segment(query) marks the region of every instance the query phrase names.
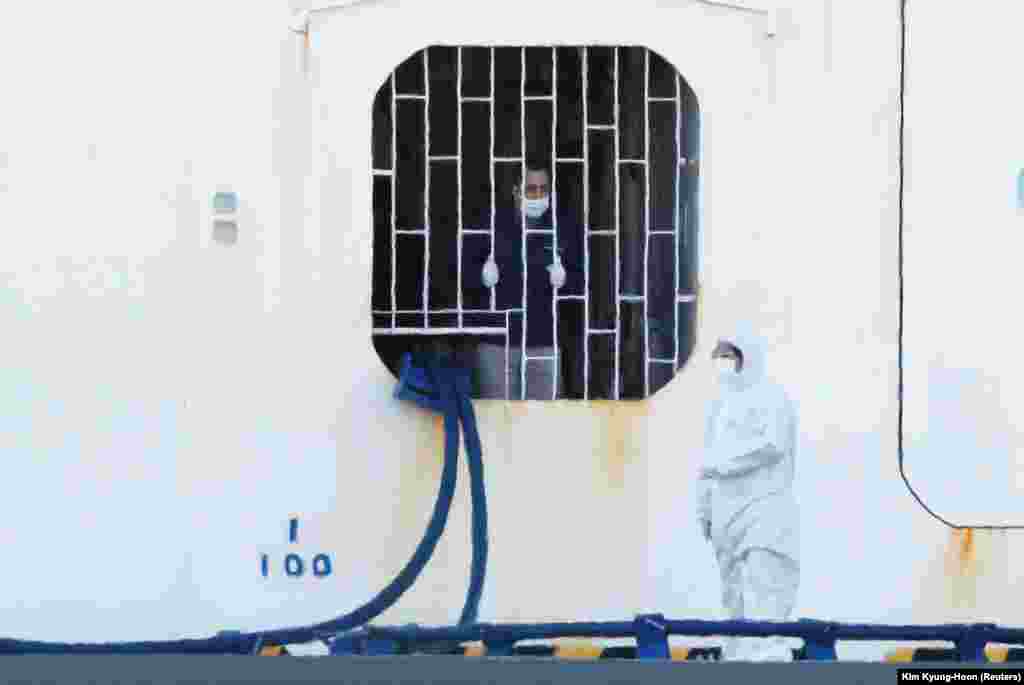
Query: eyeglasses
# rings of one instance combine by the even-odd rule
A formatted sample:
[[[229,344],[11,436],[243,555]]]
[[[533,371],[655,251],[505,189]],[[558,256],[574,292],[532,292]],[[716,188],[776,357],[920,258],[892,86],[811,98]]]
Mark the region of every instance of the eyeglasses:
[[[527,198],[536,199],[542,197],[548,193],[548,184],[527,184],[525,193]]]

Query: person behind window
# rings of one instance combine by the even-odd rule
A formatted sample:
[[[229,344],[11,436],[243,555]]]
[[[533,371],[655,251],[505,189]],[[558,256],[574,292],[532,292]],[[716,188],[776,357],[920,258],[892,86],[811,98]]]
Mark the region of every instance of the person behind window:
[[[522,309],[523,303],[524,270],[523,241],[526,236],[526,298],[524,319],[527,357],[542,357],[542,361],[527,361],[525,399],[548,399],[562,395],[561,355],[555,345],[553,303],[553,293],[582,295],[583,274],[579,248],[579,224],[561,207],[558,211],[559,250],[553,250],[551,184],[551,172],[544,162],[528,161],[524,188],[516,184],[511,190],[512,208],[496,208],[494,242],[491,252],[471,257],[480,265],[483,288],[494,288],[497,310]],[[478,347],[479,396],[483,398],[505,398],[518,399],[524,397],[522,383],[522,331],[514,328],[510,335],[508,367],[504,343],[482,341]]]

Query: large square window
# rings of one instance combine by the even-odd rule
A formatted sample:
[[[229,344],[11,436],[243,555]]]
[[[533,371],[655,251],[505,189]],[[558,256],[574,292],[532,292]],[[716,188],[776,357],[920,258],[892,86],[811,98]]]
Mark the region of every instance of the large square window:
[[[442,340],[473,366],[477,399],[644,399],[666,385],[689,358],[695,342],[697,270],[699,116],[695,93],[671,64],[645,47],[504,47],[434,46],[416,53],[399,65],[379,90],[373,106],[373,341],[381,360],[396,374],[404,353]]]

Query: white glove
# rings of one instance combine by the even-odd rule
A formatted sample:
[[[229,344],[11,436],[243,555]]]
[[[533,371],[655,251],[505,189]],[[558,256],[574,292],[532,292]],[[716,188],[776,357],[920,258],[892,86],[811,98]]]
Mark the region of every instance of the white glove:
[[[482,270],[482,282],[486,288],[492,288],[499,281],[499,271],[496,263],[491,255],[485,264]]]
[[[566,272],[560,260],[560,257],[555,253],[555,261],[547,267],[550,275],[550,280],[553,288],[557,290],[563,286],[566,280]]]

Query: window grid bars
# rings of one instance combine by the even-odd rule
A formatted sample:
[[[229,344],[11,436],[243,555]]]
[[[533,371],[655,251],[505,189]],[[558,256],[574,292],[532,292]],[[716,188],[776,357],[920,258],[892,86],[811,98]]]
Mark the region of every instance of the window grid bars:
[[[503,310],[497,312],[487,309],[461,309],[462,313],[467,314],[503,314],[507,312],[516,313],[521,313],[523,310],[519,308],[511,308],[513,309]],[[373,315],[388,315],[392,314],[409,315],[420,315],[424,312],[418,308],[413,310],[372,310]],[[436,309],[430,310],[429,314],[457,314],[460,310],[452,308],[446,308],[444,309]]]
[[[651,357],[649,314],[649,306],[648,302],[650,282],[648,267],[651,242],[650,237],[650,206],[653,189],[650,171],[650,118],[648,97],[644,97],[644,135],[643,139],[644,151],[644,176],[647,185],[644,204],[644,239],[645,243],[643,271],[644,295],[643,327],[644,337],[644,398],[650,397],[650,365],[649,361]],[[644,50],[644,95],[649,96],[650,78],[650,65],[649,50]]]
[[[510,336],[505,336],[505,357],[503,374],[505,381],[505,398],[509,401],[511,392],[510,385],[511,376],[510,369]],[[511,316],[511,312],[506,312],[506,329],[510,331]],[[492,49],[492,69],[493,67],[493,47]],[[492,82],[493,85],[493,77]]]
[[[495,227],[496,185],[495,160],[496,132],[494,98],[495,94],[495,47],[490,47],[490,104],[489,108],[490,118],[490,142],[488,147],[490,159],[489,167],[491,184],[490,231],[490,248],[489,259],[493,259],[495,248]],[[496,291],[493,285],[490,289],[490,307],[492,311],[496,311]],[[506,338],[506,374],[506,399],[508,399],[508,341]]]
[[[557,48],[552,46],[552,94],[550,98],[552,110],[551,140],[552,144],[551,187],[552,245],[554,261],[560,265],[559,246],[557,199],[557,130],[558,126],[557,113],[557,91],[558,75]],[[557,354],[559,347],[558,324],[558,289],[552,287],[552,313],[553,347]],[[552,363],[552,400],[557,399],[560,363]]]
[[[613,137],[614,141],[614,158],[616,162],[613,168],[614,177],[615,227],[615,263],[616,267],[615,294],[618,296],[621,284],[620,224],[621,220],[620,195],[621,191],[618,164],[621,157],[619,128],[621,119],[619,93],[620,48],[615,46],[614,50],[613,83],[614,107],[613,113],[614,127]],[[618,400],[620,396],[620,336],[619,331],[622,327],[621,316],[621,298],[615,297],[616,318],[615,339],[614,343],[613,380],[614,386],[613,399]]]
[[[424,49],[423,54],[424,84],[424,138],[426,151],[424,164],[425,168],[424,211],[424,225],[425,229],[424,252],[423,301],[424,317],[429,314],[429,281],[430,259],[430,179],[431,175],[430,152],[431,145],[430,130],[430,94],[429,49]]]
[[[588,66],[588,56],[589,48],[583,46],[582,55],[582,66],[581,71],[582,81],[583,167],[583,178],[584,188],[582,193],[584,212],[583,222],[584,226],[583,244],[584,262],[584,330],[583,337],[584,361],[583,365],[584,379],[584,401],[590,400],[589,385],[590,315],[589,299],[590,287],[589,264],[589,237],[590,233],[589,212],[589,157],[590,135],[588,103],[589,89]]]
[[[456,50],[457,54],[456,75],[457,99],[457,170],[456,177],[457,199],[456,208],[458,237],[457,242],[456,287],[458,312],[457,317],[458,327],[463,327],[462,267],[463,224],[462,209],[462,62],[463,49],[460,45]]]
[[[558,301],[582,301],[584,305],[584,336],[583,363],[584,399],[590,399],[589,374],[590,335],[614,335],[613,399],[621,399],[621,304],[626,301],[644,303],[644,394],[650,396],[650,364],[672,364],[674,373],[678,372],[681,343],[679,339],[680,304],[696,302],[696,294],[679,294],[681,282],[680,245],[687,246],[687,237],[679,232],[689,223],[690,205],[682,199],[682,173],[689,160],[683,154],[683,89],[681,76],[675,75],[675,97],[650,97],[650,51],[644,52],[644,159],[621,158],[621,105],[619,92],[621,47],[613,47],[613,124],[590,124],[589,119],[588,47],[582,47],[582,71],[583,157],[559,157],[557,153],[557,47],[552,47],[552,95],[526,96],[526,47],[520,48],[520,156],[496,157],[495,88],[495,48],[490,47],[490,96],[462,96],[463,48],[458,46],[456,71],[457,93],[457,153],[453,155],[430,155],[430,78],[428,50],[423,50],[424,94],[397,94],[397,69],[391,72],[392,151],[390,169],[372,169],[373,175],[391,178],[391,310],[373,310],[374,315],[391,315],[391,329],[374,327],[374,334],[384,334],[394,329],[406,333],[451,333],[504,334],[506,353],[506,399],[510,393],[510,346],[511,314],[522,314],[520,399],[526,399],[526,361],[557,360],[559,356],[527,356],[527,322],[525,314],[528,272],[526,234],[552,234],[556,251],[558,247],[557,170],[559,162],[583,164],[583,265],[584,295],[560,295],[554,290],[552,320],[554,347],[558,347]],[[490,309],[466,309],[463,304],[462,281],[462,243],[465,235],[490,235],[490,255],[495,247],[496,166],[499,162],[520,164],[520,190],[525,193],[526,167],[526,103],[530,101],[552,102],[552,229],[526,229],[525,207],[519,206],[523,229],[522,252],[524,289],[522,307],[502,310],[505,314],[505,327],[464,328],[464,314],[497,313],[495,288],[490,288]],[[430,170],[433,161],[454,161],[457,165],[457,308],[431,310],[429,304],[430,228]],[[462,222],[462,107],[463,102],[485,102],[489,104],[490,124],[491,229],[466,229]],[[401,100],[424,101],[425,174],[424,179],[424,229],[397,229],[397,102]],[[650,102],[673,102],[676,115],[673,230],[650,228],[650,203],[653,186],[650,171]],[[642,165],[645,170],[643,295],[620,295],[622,273],[621,256],[621,179],[618,171],[623,164]],[[674,287],[676,311],[672,359],[652,357],[649,321],[649,263],[652,235],[672,235],[674,251]],[[612,130],[614,138],[614,229],[591,229],[589,213],[589,131]],[[610,329],[590,328],[589,236],[615,236],[615,327]],[[397,235],[424,235],[423,310],[399,310],[397,306]],[[457,329],[398,327],[398,314],[423,314],[426,322],[430,314],[457,314]],[[557,398],[559,367],[553,366],[553,399]]]
[[[525,232],[526,226],[525,204],[522,200],[525,196],[526,166],[526,135],[525,122],[526,118],[525,95],[526,67],[526,55],[525,46],[520,49],[521,61],[520,98],[520,117],[521,131],[520,148],[521,154],[520,195],[519,200],[521,219],[521,227]],[[520,343],[521,353],[521,362],[520,373],[521,377],[520,394],[520,399],[525,400],[526,394],[526,378],[527,374],[526,353],[528,334],[528,315],[523,315],[522,320],[522,334]],[[526,311],[529,280],[527,254],[527,240],[524,232],[521,243],[523,283],[522,304],[524,312]]]
[[[488,335],[492,336],[499,335],[508,336],[508,330],[503,327],[459,327],[431,327],[412,327],[372,328],[373,335]]]
[[[675,329],[673,333],[673,374],[677,373],[680,342],[678,333],[681,310],[678,301],[678,297],[680,282],[680,261],[679,257],[680,247],[680,193],[682,169],[680,164],[674,164],[675,185],[673,218],[674,222],[674,237],[673,242],[675,267],[673,292],[677,301],[673,304],[675,317]],[[681,80],[677,75],[675,79],[675,102],[676,124],[675,131],[676,155],[682,160],[682,140],[681,133],[682,127]]]
[[[391,307],[392,311],[391,322],[392,329],[397,326],[397,272],[397,200],[397,69],[391,72],[391,120],[392,124],[391,165],[392,172],[390,181],[391,243]]]

